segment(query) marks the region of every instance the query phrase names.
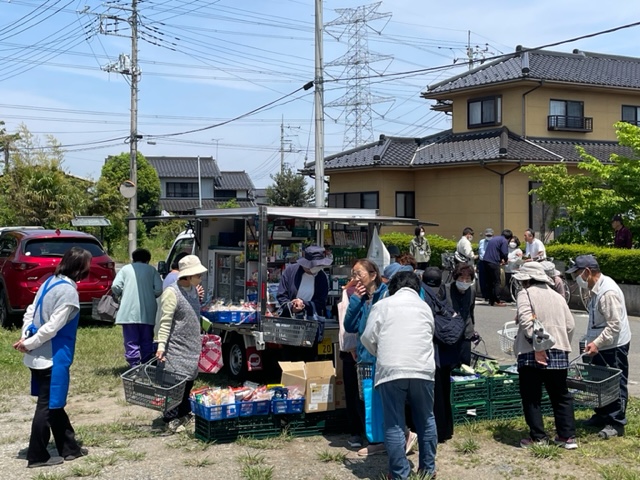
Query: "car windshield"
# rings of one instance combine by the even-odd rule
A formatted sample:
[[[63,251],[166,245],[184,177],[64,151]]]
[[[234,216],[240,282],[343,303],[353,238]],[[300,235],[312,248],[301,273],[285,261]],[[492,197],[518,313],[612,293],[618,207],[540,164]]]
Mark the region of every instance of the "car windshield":
[[[24,254],[28,256],[41,257],[62,257],[71,247],[81,247],[88,251],[94,257],[105,255],[105,252],[97,241],[90,238],[52,238],[48,239],[45,238],[41,239],[35,239],[28,241],[25,247]]]

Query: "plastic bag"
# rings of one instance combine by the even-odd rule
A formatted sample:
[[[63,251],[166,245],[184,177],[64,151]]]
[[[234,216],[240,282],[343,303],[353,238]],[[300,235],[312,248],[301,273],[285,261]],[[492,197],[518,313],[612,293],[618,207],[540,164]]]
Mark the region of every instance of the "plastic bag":
[[[367,258],[376,264],[381,272],[383,271],[385,267],[389,265],[390,261],[390,255],[386,247],[380,238],[378,232],[376,228],[374,228],[372,239],[368,251]]]
[[[344,329],[344,320],[349,303],[349,299],[346,287],[342,293],[342,297],[340,302],[337,306],[338,310],[339,330],[339,345],[340,351],[347,352],[355,351],[357,347],[357,333],[347,333]]]
[[[198,371],[202,373],[218,373],[223,366],[222,347],[221,336],[210,334],[202,335],[202,347],[198,363]]]

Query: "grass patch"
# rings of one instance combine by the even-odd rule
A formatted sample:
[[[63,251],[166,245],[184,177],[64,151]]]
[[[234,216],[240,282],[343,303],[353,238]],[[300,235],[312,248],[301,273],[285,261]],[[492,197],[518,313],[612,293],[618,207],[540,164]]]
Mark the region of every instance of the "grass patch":
[[[31,477],[31,480],[66,480],[68,477],[68,475],[64,473],[45,472],[41,472]]]
[[[321,451],[317,452],[317,458],[321,461],[327,463],[331,462],[340,463],[344,463],[347,455],[343,452],[326,450]]]
[[[554,460],[560,457],[561,451],[559,447],[553,444],[532,444],[529,448],[531,455],[537,458]]]
[[[284,448],[285,445],[291,441],[293,437],[288,432],[284,431],[276,437],[263,439],[257,439],[253,437],[239,437],[235,442],[236,445],[243,447],[264,450],[274,450]]]
[[[183,464],[188,467],[203,468],[215,464],[215,461],[214,461],[208,457],[204,457],[200,458],[193,458],[184,460]]]
[[[102,466],[98,464],[94,463],[83,463],[79,464],[74,464],[69,471],[71,477],[94,477],[99,476],[102,470]]]
[[[118,461],[118,454],[112,453],[113,454],[98,456],[91,456],[87,457],[87,462],[88,462],[102,468],[116,464]]]
[[[241,477],[245,480],[272,480],[274,467],[272,466],[246,465],[241,469]]]
[[[138,452],[130,450],[124,450],[118,453],[118,454],[123,460],[128,461],[141,461],[146,458],[146,453],[144,452]]]
[[[467,455],[476,453],[480,448],[479,443],[475,440],[471,438],[467,438],[461,442],[454,442],[454,446],[456,453],[463,454]]]
[[[616,465],[607,465],[598,467],[602,480],[640,480],[640,472],[634,470],[630,470],[628,466]]]
[[[240,455],[236,458],[237,462],[244,466],[256,466],[261,465],[265,462],[265,457],[260,454],[253,454],[249,452],[245,452],[247,453]]]

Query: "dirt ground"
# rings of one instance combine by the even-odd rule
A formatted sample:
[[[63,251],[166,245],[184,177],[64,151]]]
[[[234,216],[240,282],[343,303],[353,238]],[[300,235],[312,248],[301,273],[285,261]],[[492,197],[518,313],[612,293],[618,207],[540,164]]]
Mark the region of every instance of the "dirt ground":
[[[32,397],[24,396],[0,399],[0,478],[50,480],[85,477],[131,480],[205,478],[230,480],[237,479],[317,479],[321,480],[344,479],[379,479],[386,470],[387,456],[362,458],[346,447],[346,435],[297,438],[286,441],[265,440],[254,444],[205,444],[193,438],[193,423],[189,432],[172,436],[161,436],[151,431],[151,424],[157,412],[125,404],[121,392],[114,392],[109,396],[86,396],[71,398],[67,410],[80,438],[90,450],[89,456],[56,467],[28,470],[23,456],[27,445],[34,404]],[[472,476],[476,480],[527,478],[538,479],[619,478],[600,476],[584,451],[562,451],[556,459],[537,459],[529,452],[516,447],[517,441],[525,432],[521,426],[510,422],[498,422],[490,428],[469,425],[457,427],[454,439],[439,447],[437,461],[438,479],[466,479]],[[273,466],[272,476],[251,476],[241,468],[248,459],[253,463]],[[478,444],[478,452],[467,454],[457,452],[466,441]],[[413,464],[417,463],[417,452],[409,457]]]

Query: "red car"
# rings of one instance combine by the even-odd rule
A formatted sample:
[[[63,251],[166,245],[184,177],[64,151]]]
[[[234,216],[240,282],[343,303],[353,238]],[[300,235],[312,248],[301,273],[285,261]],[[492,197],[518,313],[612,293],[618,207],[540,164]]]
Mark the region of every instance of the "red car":
[[[32,302],[36,293],[45,280],[53,274],[64,253],[72,247],[77,246],[87,250],[93,255],[89,277],[77,283],[81,306],[83,313],[90,313],[93,298],[100,298],[111,288],[115,275],[115,263],[106,253],[98,240],[92,235],[77,231],[33,229],[9,229],[0,233],[0,320],[3,327],[9,327],[14,323],[21,324],[21,319],[16,315],[25,311]]]

